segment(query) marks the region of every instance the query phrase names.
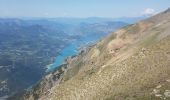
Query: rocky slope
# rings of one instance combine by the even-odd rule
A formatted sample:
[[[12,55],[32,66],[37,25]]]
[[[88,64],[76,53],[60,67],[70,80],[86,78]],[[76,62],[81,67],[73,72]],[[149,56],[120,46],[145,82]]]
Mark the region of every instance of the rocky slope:
[[[36,87],[28,94],[19,95],[20,99],[31,100],[95,100],[157,100],[164,99],[169,100],[170,98],[170,48],[170,9],[169,9],[161,13],[148,19],[126,27],[110,35],[85,51],[83,51],[77,56],[67,60],[67,64],[64,66],[67,67],[57,81],[54,82],[49,88],[39,92],[35,96]],[[51,73],[44,78],[51,77],[43,81],[50,83],[49,80],[56,75]],[[49,86],[49,84],[41,85],[42,82],[40,82],[41,87],[38,88],[41,90],[45,87]],[[10,97],[14,100],[14,97],[18,100],[17,95],[13,97]],[[57,70],[53,72],[54,74],[60,70]]]

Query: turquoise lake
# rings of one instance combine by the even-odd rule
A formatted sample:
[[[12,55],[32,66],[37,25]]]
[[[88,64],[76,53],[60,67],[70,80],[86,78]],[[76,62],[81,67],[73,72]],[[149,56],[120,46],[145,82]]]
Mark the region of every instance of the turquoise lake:
[[[80,47],[87,46],[87,44],[95,43],[97,41],[103,37],[103,36],[96,35],[95,37],[93,36],[94,37],[87,36],[89,37],[84,37],[84,38],[80,40],[80,39],[71,43],[66,47],[62,50],[56,58],[54,63],[48,67],[47,72],[53,71],[54,69],[63,64],[66,58],[72,56],[77,55],[78,53],[78,49],[80,49]]]
[[[65,59],[70,56],[76,55],[78,52],[77,50],[79,46],[75,41],[74,43],[72,43],[63,49],[60,53],[56,58],[54,63],[48,68],[47,72],[50,71],[51,71],[57,67],[63,64]]]

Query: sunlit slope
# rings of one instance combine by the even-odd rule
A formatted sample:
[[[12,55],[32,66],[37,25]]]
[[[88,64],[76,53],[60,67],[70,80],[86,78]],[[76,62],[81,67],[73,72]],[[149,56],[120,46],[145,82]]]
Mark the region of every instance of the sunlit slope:
[[[87,100],[109,99],[124,99],[122,100],[129,98],[142,99],[140,100],[147,99],[151,99],[155,100],[155,95],[160,94],[164,96],[165,90],[167,90],[170,88],[169,84],[170,74],[170,37],[168,37],[149,47],[144,49],[145,48],[142,49],[137,53],[130,57],[125,60],[123,60],[120,62],[116,62],[106,66],[105,68],[102,68],[102,71],[95,72],[87,75],[86,77],[82,77],[76,76],[52,91],[50,97],[52,97],[52,100],[70,100],[68,99],[75,100],[84,100],[89,99]],[[154,93],[155,89],[160,90],[161,90],[160,93]],[[163,87],[158,88],[156,87],[160,85]],[[168,85],[165,87],[162,86]]]

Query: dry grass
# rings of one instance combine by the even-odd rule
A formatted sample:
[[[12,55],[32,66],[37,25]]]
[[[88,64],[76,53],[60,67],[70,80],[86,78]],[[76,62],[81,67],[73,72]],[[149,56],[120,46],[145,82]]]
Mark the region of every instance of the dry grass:
[[[116,100],[122,98],[122,100],[128,99],[128,98],[132,100],[134,99],[149,100],[152,98],[154,100],[155,97],[151,95],[151,93],[156,83],[156,85],[161,83],[165,81],[170,78],[170,67],[169,69],[170,64],[169,59],[166,58],[170,56],[166,54],[170,51],[170,37],[166,38],[168,39],[163,40],[159,43],[152,46],[148,48],[147,47],[145,51],[142,50],[133,56],[119,63],[116,63],[112,65],[105,67],[101,73],[99,74],[94,73],[92,76],[85,79],[80,79],[78,75],[64,84],[57,88],[52,96],[52,100],[84,100],[100,100],[98,99],[104,100],[102,99]]]

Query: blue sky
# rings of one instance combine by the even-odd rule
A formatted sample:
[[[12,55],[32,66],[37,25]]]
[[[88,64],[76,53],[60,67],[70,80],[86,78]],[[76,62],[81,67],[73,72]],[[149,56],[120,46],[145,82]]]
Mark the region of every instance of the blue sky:
[[[0,0],[0,17],[108,17],[112,18],[123,17],[131,17],[140,16],[146,14],[153,14],[164,10],[170,7],[170,0]]]

